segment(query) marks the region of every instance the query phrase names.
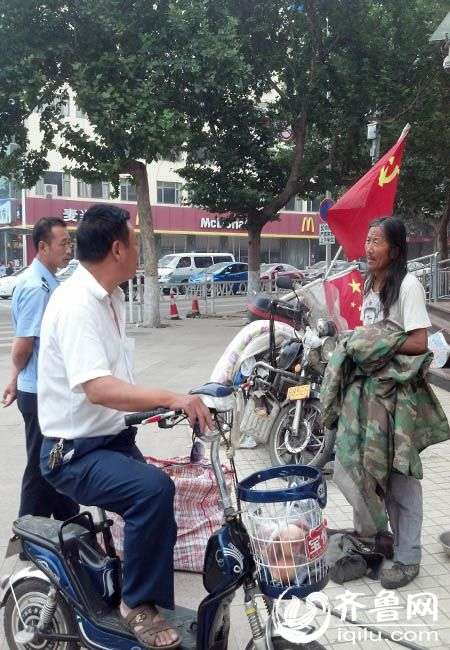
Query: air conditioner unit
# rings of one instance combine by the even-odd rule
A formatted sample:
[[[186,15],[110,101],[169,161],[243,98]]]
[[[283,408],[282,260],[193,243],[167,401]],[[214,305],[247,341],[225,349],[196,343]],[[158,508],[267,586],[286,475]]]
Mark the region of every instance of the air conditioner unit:
[[[50,199],[57,198],[58,194],[58,186],[53,184],[45,184],[44,187],[44,195],[46,199]]]

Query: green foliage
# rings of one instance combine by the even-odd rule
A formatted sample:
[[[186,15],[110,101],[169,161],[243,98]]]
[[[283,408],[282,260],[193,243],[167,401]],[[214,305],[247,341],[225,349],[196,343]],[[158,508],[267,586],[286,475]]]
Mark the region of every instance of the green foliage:
[[[73,162],[71,172],[87,181],[103,178],[111,180],[117,188],[119,174],[128,172],[131,163],[136,160],[152,161],[161,158],[169,158],[180,149],[187,136],[186,107],[195,100],[199,88],[215,86],[228,78],[240,79],[234,25],[218,6],[198,0],[164,0],[153,3],[137,0],[125,4],[118,0],[80,0],[76,2],[20,0],[4,0],[0,25],[2,68],[0,75],[0,108],[2,119],[0,130],[0,174],[22,171],[26,184],[33,184],[46,165],[45,158],[49,149],[56,147]],[[60,115],[59,105],[64,101],[67,85],[75,91],[77,104],[88,116],[93,129],[88,132],[70,125]],[[24,121],[37,108],[43,138],[38,151],[25,151],[27,139]],[[13,135],[22,149],[14,160],[3,155]]]
[[[443,78],[442,67],[436,48],[428,43],[428,38],[445,13],[443,0],[353,0],[305,2],[262,0],[229,0],[227,4],[237,22],[242,45],[242,54],[252,76],[253,93],[227,95],[228,86],[211,93],[205,91],[202,101],[191,113],[187,164],[183,172],[193,203],[213,211],[247,217],[249,223],[264,224],[277,218],[278,212],[295,194],[310,197],[324,194],[329,189],[336,197],[370,167],[369,148],[366,139],[366,124],[375,117],[381,122],[382,138],[381,151],[388,149],[400,134],[406,122],[412,122],[413,129],[408,146],[400,193],[421,207],[426,202],[429,210],[436,201],[436,189],[446,184],[444,168],[448,169],[448,147],[438,145],[442,132],[449,133],[443,86],[448,80]],[[419,199],[417,177],[425,172],[419,166],[426,165],[430,183]],[[280,141],[280,131],[292,127],[294,138],[289,144]],[[437,146],[447,161],[436,167],[431,163]],[[265,110],[259,110],[262,99],[267,99]],[[433,129],[434,136],[430,139],[427,129]]]
[[[412,124],[399,193],[399,210],[428,219],[440,213],[448,186],[448,79],[443,75],[438,47],[429,44],[427,39],[446,12],[445,0],[306,0],[300,4],[287,0],[225,0],[221,3],[204,0],[133,0],[125,4],[119,0],[2,0],[0,11],[0,174],[11,175],[31,186],[47,166],[47,152],[56,146],[71,162],[71,172],[87,181],[109,179],[118,188],[120,173],[134,173],[135,162],[170,158],[183,147],[189,156],[183,173],[192,203],[215,212],[243,217],[259,227],[276,218],[280,209],[297,193],[305,197],[321,196],[328,189],[336,196],[370,166],[365,124],[375,113],[382,124],[382,151],[393,143],[408,120]],[[75,91],[78,105],[86,112],[93,129],[88,132],[69,125],[59,112],[69,86]],[[35,149],[28,148],[25,121],[37,109],[42,138]],[[285,144],[279,134],[290,126],[295,139]],[[13,136],[20,148],[11,155],[5,155]]]

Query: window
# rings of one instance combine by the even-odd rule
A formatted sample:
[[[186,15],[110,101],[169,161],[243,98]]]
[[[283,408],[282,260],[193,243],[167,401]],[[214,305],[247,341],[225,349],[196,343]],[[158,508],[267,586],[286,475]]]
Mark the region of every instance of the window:
[[[78,197],[83,198],[89,198],[110,199],[110,189],[108,181],[100,181],[92,183],[86,183],[81,180],[77,180],[77,191]]]
[[[212,265],[213,263],[212,257],[208,256],[197,256],[195,257],[194,258],[194,266],[197,268],[206,268]]]
[[[71,195],[71,178],[70,174],[64,173],[63,176],[63,196],[70,197]]]
[[[320,198],[316,198],[312,200],[305,200],[304,203],[306,211],[307,212],[318,212],[320,206],[321,200]]]
[[[85,119],[87,118],[87,114],[84,111],[84,110],[79,107],[77,106],[79,105],[75,105],[75,113],[77,118]]]
[[[295,196],[290,199],[286,205],[281,209],[284,211],[290,211],[301,212],[301,201],[298,196]]]
[[[233,261],[231,255],[230,256],[226,256],[220,255],[222,256],[215,256],[213,257],[213,261],[214,265],[216,263],[228,261],[231,262]]]
[[[110,190],[109,183],[104,181],[99,181],[94,183],[90,184],[91,192],[91,198],[110,199]]]
[[[83,181],[79,179],[77,181],[77,196],[83,198],[88,198],[89,196],[88,184]]]
[[[18,199],[21,193],[20,189],[14,181],[10,181],[7,177],[0,177],[0,199],[10,199],[14,198]]]
[[[120,184],[120,196],[122,201],[137,201],[137,197],[136,188],[131,179],[121,179]]]
[[[57,188],[57,196],[71,196],[71,178],[70,174],[61,172],[47,171],[43,175],[36,184],[34,191],[36,196],[43,196],[46,194],[45,187],[47,185],[55,185]]]
[[[44,181],[42,177],[40,178],[39,178],[34,188],[34,192],[36,196],[43,196],[44,192]]]
[[[60,111],[61,117],[70,117],[70,101],[71,100],[67,99],[60,105]]]
[[[0,177],[0,199],[5,199],[9,198],[9,182],[7,178],[5,177]]]
[[[294,211],[295,209],[295,197],[296,196],[292,197],[284,207],[283,210],[288,211]]]
[[[181,205],[181,190],[182,184],[180,183],[164,181],[157,181],[157,203],[166,204]]]
[[[179,259],[178,263],[176,268],[190,268],[191,264],[191,258],[187,256]]]

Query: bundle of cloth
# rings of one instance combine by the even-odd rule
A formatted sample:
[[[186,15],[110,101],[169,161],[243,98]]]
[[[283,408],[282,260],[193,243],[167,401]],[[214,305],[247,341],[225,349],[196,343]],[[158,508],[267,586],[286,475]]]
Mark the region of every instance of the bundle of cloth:
[[[215,382],[225,384],[229,384],[233,383],[236,373],[238,372],[243,361],[251,355],[258,355],[269,348],[270,330],[270,320],[259,320],[249,323],[239,331],[229,344],[216,364],[210,376],[210,382]],[[275,344],[277,348],[283,343],[288,340],[296,337],[296,330],[291,326],[281,322],[274,322]]]
[[[420,453],[429,446],[449,439],[450,432],[445,413],[425,377],[432,358],[429,352],[415,356],[396,353],[408,335],[388,320],[374,325],[358,328],[339,344],[327,368],[321,392],[324,425],[329,428],[337,427],[336,450],[334,477],[336,483],[357,514],[361,536],[372,537],[378,532],[387,529],[388,520],[384,501],[390,474],[395,472],[421,479],[423,475]]]

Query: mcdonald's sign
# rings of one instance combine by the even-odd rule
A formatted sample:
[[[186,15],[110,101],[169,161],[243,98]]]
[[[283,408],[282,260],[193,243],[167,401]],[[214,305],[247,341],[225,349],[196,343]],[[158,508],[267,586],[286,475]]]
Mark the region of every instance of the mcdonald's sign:
[[[315,226],[314,219],[312,216],[304,216],[302,221],[301,232],[304,233],[309,232],[314,235],[315,230]]]

